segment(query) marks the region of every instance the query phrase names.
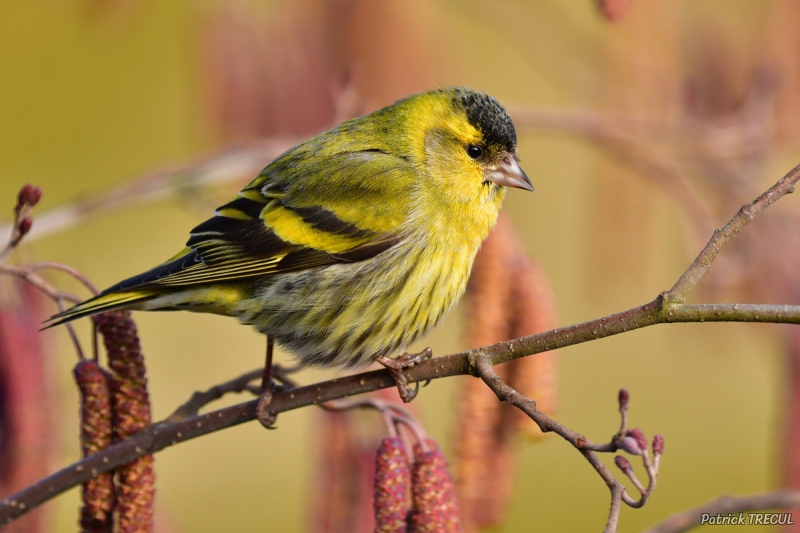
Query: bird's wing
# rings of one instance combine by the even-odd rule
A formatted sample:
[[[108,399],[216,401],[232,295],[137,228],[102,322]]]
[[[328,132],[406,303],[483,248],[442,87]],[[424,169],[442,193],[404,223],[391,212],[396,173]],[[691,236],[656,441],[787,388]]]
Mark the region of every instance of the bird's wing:
[[[359,150],[316,159],[308,150],[288,153],[269,166],[231,201],[217,209],[214,216],[193,229],[185,250],[162,265],[111,287],[106,292],[145,288],[161,288],[227,281],[324,266],[339,263],[365,260],[387,250],[398,241],[400,229],[408,214],[408,188],[414,170],[405,159],[381,151]]]

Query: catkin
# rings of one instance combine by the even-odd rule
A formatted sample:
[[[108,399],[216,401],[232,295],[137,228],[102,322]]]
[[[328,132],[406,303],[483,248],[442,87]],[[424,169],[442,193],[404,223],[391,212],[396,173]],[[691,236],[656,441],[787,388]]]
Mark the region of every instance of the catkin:
[[[89,456],[110,446],[113,440],[112,411],[109,383],[110,375],[93,360],[85,360],[78,363],[73,371],[81,397],[81,440],[83,456]],[[115,492],[113,472],[97,475],[82,485],[83,504],[80,517],[80,525],[84,533],[111,533],[113,529],[113,512],[115,504]]]
[[[400,436],[383,438],[376,454],[374,485],[374,493],[375,533],[407,533],[407,516],[409,511],[408,498],[408,493],[410,481],[410,471],[409,462],[404,443]]]
[[[114,417],[114,432],[115,442],[127,439],[148,426],[151,421],[150,406],[145,373],[145,366],[135,325],[129,311],[112,311],[95,316],[95,322],[103,338],[112,372],[111,387]],[[117,472],[117,513],[120,533],[149,533],[153,531],[153,508],[155,488],[154,460],[152,455],[147,455],[119,468]]]
[[[462,503],[462,527],[467,533],[502,524],[512,488],[515,467],[514,438],[516,434],[541,435],[537,425],[518,409],[500,403],[493,392],[479,379],[465,380],[459,404],[456,450],[458,465],[457,485],[459,498]],[[542,270],[524,254],[522,244],[508,218],[502,215],[476,258],[469,284],[467,344],[472,348],[555,328],[555,309],[553,296]],[[497,374],[525,396],[533,398],[544,412],[552,413],[556,407],[555,353],[548,352],[508,362],[495,368]]]
[[[428,439],[424,442],[429,451],[425,451],[420,443],[415,444],[413,448],[415,459],[412,471],[412,489],[413,509],[410,515],[410,533],[432,532],[443,533],[456,533],[460,532],[459,512],[454,485],[448,467],[446,459],[435,441]]]
[[[469,379],[464,381],[460,397],[455,446],[458,467],[457,476],[457,490],[462,512],[462,528],[468,533],[476,531],[479,527],[497,525],[502,522],[509,492],[508,480],[513,478],[514,456],[504,423],[506,407],[497,401],[495,394],[479,379]],[[492,344],[509,338],[512,320],[509,304],[515,281],[509,260],[516,254],[519,243],[508,218],[501,214],[495,227],[485,241],[475,260],[468,288],[467,345],[471,348]],[[495,369],[501,377],[507,378],[505,364]]]
[[[34,483],[52,472],[55,457],[60,457],[61,428],[54,416],[59,410],[53,382],[52,361],[48,356],[39,328],[41,327],[43,299],[38,290],[26,282],[7,276],[0,276],[0,398],[0,443],[0,495],[10,495]],[[32,510],[11,523],[0,528],[5,533],[28,533],[46,531],[51,521],[52,506],[43,506]]]
[[[516,282],[511,297],[512,319],[509,338],[516,338],[554,329],[557,325],[555,299],[546,276],[539,265],[518,251],[514,261],[514,267]],[[557,409],[558,398],[557,379],[557,368],[558,352],[554,350],[514,360],[502,366],[509,367],[506,371],[506,379],[509,385],[525,397],[535,399],[538,409],[551,416]],[[521,410],[514,408],[505,410],[515,430],[528,437],[539,438],[543,435],[537,425]]]
[[[312,485],[313,489],[310,514],[307,531],[315,533],[337,533],[342,531],[361,533],[373,530],[374,523],[372,515],[373,481],[372,469],[375,462],[374,449],[365,450],[356,435],[356,430],[352,412],[321,411],[316,426],[319,433],[316,439],[317,456]],[[365,452],[369,454],[369,458],[363,457]]]

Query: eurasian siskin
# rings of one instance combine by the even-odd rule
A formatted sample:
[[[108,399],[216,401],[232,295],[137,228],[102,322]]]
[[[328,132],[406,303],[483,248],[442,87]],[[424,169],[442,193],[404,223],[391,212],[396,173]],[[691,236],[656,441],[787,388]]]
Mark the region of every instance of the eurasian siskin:
[[[283,153],[209,219],[192,230],[185,249],[161,265],[112,286],[99,295],[56,316],[57,324],[117,308],[141,310],[185,310],[234,316],[294,353],[303,365],[354,367],[379,360],[384,363],[434,326],[462,295],[477,251],[495,223],[506,187],[534,190],[518,163],[516,131],[505,109],[491,96],[465,88],[448,88],[414,95],[366,116],[350,120]]]

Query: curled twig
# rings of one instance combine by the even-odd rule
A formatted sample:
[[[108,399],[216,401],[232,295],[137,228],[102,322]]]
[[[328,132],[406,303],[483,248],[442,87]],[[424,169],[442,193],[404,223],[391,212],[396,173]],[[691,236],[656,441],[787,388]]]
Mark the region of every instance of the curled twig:
[[[475,374],[497,395],[498,399],[516,407],[524,412],[538,425],[543,432],[553,431],[572,444],[587,460],[601,477],[609,488],[611,493],[611,505],[605,533],[616,533],[621,501],[634,508],[642,507],[654,490],[658,473],[657,468],[651,461],[647,449],[647,441],[641,442],[644,436],[640,431],[620,432],[608,444],[595,444],[582,435],[564,426],[546,415],[536,407],[535,402],[523,396],[506,384],[494,371],[488,358],[482,355],[476,355],[472,360]],[[634,484],[641,495],[637,501],[628,495],[625,488],[599,459],[597,453],[612,453],[623,448],[641,457],[648,476],[648,485],[646,489],[636,477],[628,460],[621,456],[617,456],[616,464]],[[636,442],[636,449],[625,448],[623,440],[633,433]],[[623,418],[627,410],[627,402],[620,402],[620,411]],[[663,450],[663,438],[660,438],[661,446],[658,451],[654,450],[654,455],[659,455]]]

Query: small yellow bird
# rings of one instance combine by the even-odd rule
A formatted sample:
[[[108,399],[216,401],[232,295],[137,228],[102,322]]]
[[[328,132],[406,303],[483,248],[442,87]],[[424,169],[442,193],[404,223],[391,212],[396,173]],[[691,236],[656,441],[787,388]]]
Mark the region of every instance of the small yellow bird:
[[[371,114],[351,120],[298,145],[277,158],[229,202],[217,209],[211,218],[194,228],[184,250],[157,267],[114,285],[97,296],[53,317],[54,325],[113,309],[198,311],[235,317],[268,336],[268,373],[273,341],[292,351],[303,365],[353,367],[379,361],[392,371],[403,399],[410,401],[416,392],[408,389],[401,370],[430,355],[430,351],[390,359],[434,327],[464,291],[476,253],[496,221],[506,187],[534,190],[518,163],[516,132],[507,111],[491,96],[466,88],[447,88],[414,95]],[[267,407],[271,397],[268,375],[259,411]]]

